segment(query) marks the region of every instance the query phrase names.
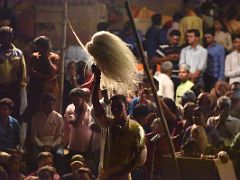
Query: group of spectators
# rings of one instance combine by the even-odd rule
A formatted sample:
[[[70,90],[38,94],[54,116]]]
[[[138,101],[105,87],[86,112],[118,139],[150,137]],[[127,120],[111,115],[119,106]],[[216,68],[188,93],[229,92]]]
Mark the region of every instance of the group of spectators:
[[[132,174],[132,179],[160,179],[164,177],[164,156],[171,153],[162,122],[157,116],[157,110],[148,79],[140,72],[139,85],[135,91],[131,91],[125,96],[110,92],[103,88],[99,93],[101,73],[96,67],[92,69],[83,61],[78,62],[72,61],[68,63],[64,80],[63,112],[59,112],[60,103],[59,70],[60,58],[56,53],[52,52],[50,40],[45,36],[34,38],[31,58],[25,60],[22,51],[16,48],[13,43],[13,28],[4,25],[0,30],[0,160],[0,179],[93,179],[97,177],[101,179],[130,179]],[[177,12],[173,18],[173,22],[161,26],[161,14],[152,15],[152,25],[146,33],[144,45],[162,110],[165,117],[174,146],[176,152],[180,152],[181,156],[201,158],[219,158],[223,160],[229,158],[233,161],[236,174],[240,177],[239,155],[240,145],[240,46],[240,21],[237,15],[237,11],[232,6],[225,17],[218,17],[219,13],[216,4],[205,3],[197,8],[188,4],[185,8],[185,16]],[[24,123],[28,125],[25,139],[20,134]],[[131,29],[125,27],[126,34],[130,40],[133,34]],[[138,51],[133,48],[137,45],[132,43],[133,52],[137,57]],[[127,39],[121,34],[122,40]],[[155,153],[155,162],[152,161]]]

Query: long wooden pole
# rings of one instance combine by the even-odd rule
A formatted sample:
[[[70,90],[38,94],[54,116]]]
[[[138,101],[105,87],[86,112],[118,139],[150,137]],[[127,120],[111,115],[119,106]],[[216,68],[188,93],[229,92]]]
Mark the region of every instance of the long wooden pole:
[[[144,70],[150,83],[152,91],[157,107],[157,113],[161,120],[166,134],[167,134],[168,143],[171,150],[171,153],[172,159],[174,163],[176,171],[176,178],[173,178],[179,180],[181,179],[180,171],[177,160],[175,155],[175,151],[174,147],[170,134],[165,117],[164,116],[156,89],[154,84],[153,79],[150,73],[149,67],[146,60],[146,56],[145,58],[143,47],[138,35],[132,14],[129,3],[128,1],[125,1],[125,6],[131,23],[134,33],[134,34],[137,44],[140,54],[141,58],[140,58],[142,63],[144,67]]]
[[[67,0],[65,0],[64,4],[63,17],[63,28],[62,30],[63,34],[62,38],[63,36],[62,43],[62,53],[61,53],[62,55],[60,67],[60,97],[59,112],[62,113],[63,96],[64,86],[64,69],[65,61],[64,57],[65,57],[66,39],[67,23],[66,16],[67,18],[67,14],[68,6]]]

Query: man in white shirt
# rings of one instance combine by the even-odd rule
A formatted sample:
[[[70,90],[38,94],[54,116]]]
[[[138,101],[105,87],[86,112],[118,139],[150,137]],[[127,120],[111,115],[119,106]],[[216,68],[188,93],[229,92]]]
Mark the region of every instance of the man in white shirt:
[[[158,93],[157,91],[158,96],[166,97],[171,99],[174,100],[174,85],[170,77],[171,77],[173,66],[173,64],[169,61],[165,61],[161,66],[161,73],[156,72],[155,77],[158,80],[159,84],[159,88]]]
[[[231,84],[235,82],[240,82],[240,35],[234,35],[232,39],[233,41],[234,51],[228,55],[226,56],[225,65],[225,75],[228,79],[229,77],[229,83]]]
[[[195,29],[191,29],[187,31],[188,34],[187,39],[189,46],[186,47],[181,50],[179,65],[184,64],[186,64],[190,66],[190,72],[189,76],[192,82],[196,84],[196,83],[203,86],[202,74],[203,74],[206,68],[207,64],[207,57],[208,55],[207,50],[200,45],[199,46],[200,34],[199,30]]]

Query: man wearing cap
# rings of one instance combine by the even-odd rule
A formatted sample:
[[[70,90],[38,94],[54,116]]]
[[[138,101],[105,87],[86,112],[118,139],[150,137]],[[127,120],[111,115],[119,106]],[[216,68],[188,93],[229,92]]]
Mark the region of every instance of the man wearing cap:
[[[180,102],[181,98],[186,91],[191,90],[191,88],[192,88],[194,84],[189,80],[189,73],[190,67],[186,64],[181,64],[179,70],[179,78],[181,82],[181,84],[177,87],[176,94],[176,101],[175,99],[176,104],[180,104]]]
[[[93,107],[94,107],[97,120],[101,127],[101,141],[100,156],[99,175],[98,179],[104,179],[127,180],[131,179],[131,172],[145,163],[146,159],[146,150],[144,134],[144,130],[138,123],[127,116],[127,101],[125,96],[121,95],[117,95],[113,96],[110,100],[111,110],[113,115],[112,117],[108,117],[105,112],[104,108],[99,101],[99,91],[100,87],[101,71],[96,66],[93,68],[95,75],[95,80],[92,98]]]
[[[210,92],[213,87],[214,87],[216,82],[220,80],[224,80],[224,76],[225,56],[225,50],[223,46],[215,42],[214,37],[214,31],[212,30],[206,30],[204,34],[205,44],[206,42],[206,47],[208,52],[207,67],[205,72],[203,76],[205,86],[205,90],[208,92]]]
[[[21,90],[25,89],[27,81],[26,75],[26,71],[25,60],[22,51],[18,49],[12,44],[13,38],[13,29],[10,27],[5,26],[0,28],[0,42],[1,46],[0,47],[0,98],[4,98],[6,97],[11,99],[14,103],[15,104],[12,115],[16,118],[18,119],[20,114],[20,90]]]

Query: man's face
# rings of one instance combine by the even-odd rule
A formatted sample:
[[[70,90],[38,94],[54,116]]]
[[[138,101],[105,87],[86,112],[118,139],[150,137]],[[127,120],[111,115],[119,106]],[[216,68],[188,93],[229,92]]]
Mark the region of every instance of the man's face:
[[[0,108],[0,118],[6,119],[7,117],[8,119],[8,115],[9,116],[11,112],[8,106],[6,105],[1,105]]]
[[[112,100],[111,103],[111,111],[113,115],[115,118],[119,118],[123,116],[123,114],[126,110],[125,111],[125,106],[123,102],[119,99],[115,100]]]
[[[179,78],[181,81],[185,81],[189,79],[189,72],[184,69],[185,68],[180,68],[179,71]]]
[[[233,45],[235,50],[240,51],[240,38],[238,38],[233,41]]]
[[[83,102],[84,102],[83,98],[75,95],[71,97],[71,100],[76,108],[82,107],[83,106]]]
[[[214,38],[213,35],[209,34],[205,34],[204,37],[206,44],[209,45],[213,43],[214,42]]]
[[[169,43],[174,46],[177,46],[179,42],[180,38],[179,36],[170,36],[169,39]]]
[[[47,114],[53,111],[55,106],[55,101],[51,100],[53,101],[49,101],[45,103],[44,103],[42,107],[44,112],[48,113]]]
[[[47,157],[49,158],[46,158],[41,161],[40,161],[38,166],[40,166],[37,168],[40,168],[44,166],[53,166],[53,159],[51,157]]]
[[[4,45],[8,45],[11,44],[12,40],[11,36],[9,34],[5,33],[0,33],[0,44]]]
[[[191,45],[199,41],[199,37],[196,37],[194,33],[187,33],[187,41],[189,45]]]

